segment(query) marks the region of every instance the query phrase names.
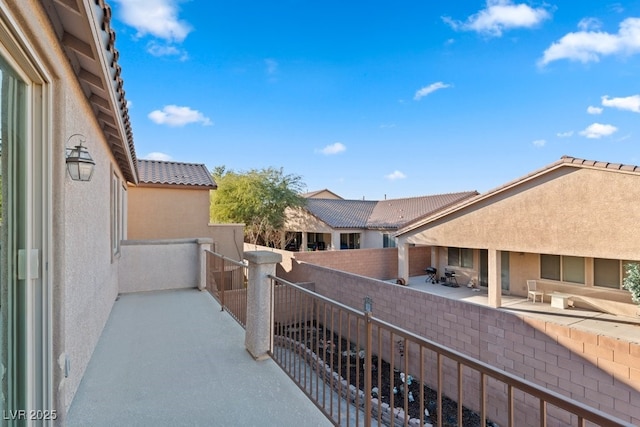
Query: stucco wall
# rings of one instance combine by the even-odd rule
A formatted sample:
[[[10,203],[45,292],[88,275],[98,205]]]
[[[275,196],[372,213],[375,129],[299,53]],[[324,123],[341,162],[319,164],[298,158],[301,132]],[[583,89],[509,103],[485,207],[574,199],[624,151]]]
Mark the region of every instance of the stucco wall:
[[[69,377],[63,380],[64,399],[67,409],[70,404],[106,322],[118,292],[118,256],[112,259],[111,246],[111,190],[112,168],[115,162],[95,121],[91,119],[93,113],[76,86],[66,82],[75,82],[75,77],[69,75],[58,82],[61,99],[56,99],[54,110],[60,117],[53,122],[59,122],[64,134],[81,133],[87,137],[86,145],[96,163],[92,180],[88,182],[73,182],[63,169],[57,172],[63,175],[64,185],[64,207],[61,212],[64,223],[63,229],[54,230],[56,239],[63,239],[63,262],[56,265],[64,271],[64,288],[59,289],[64,309],[63,345],[59,352],[66,354],[70,361]],[[116,172],[122,182],[122,176],[115,167]],[[53,162],[63,164],[64,160],[60,159]]]
[[[582,169],[571,167],[563,167],[496,195],[430,224],[427,229],[420,229],[410,235],[403,236],[407,243],[476,248],[495,248],[515,252],[546,253],[619,259],[640,259],[637,243],[640,238],[640,230],[637,226],[640,215],[640,204],[631,202],[640,198],[640,176],[601,169]]]
[[[122,258],[119,264],[119,292],[124,293],[173,289],[196,288],[199,284],[200,261],[199,246],[197,240],[147,240],[145,241],[124,241],[122,247]]]
[[[206,238],[213,238],[216,252],[239,261],[244,237],[242,224],[209,224],[209,209],[210,197],[208,189],[171,188],[167,187],[141,187],[129,186],[128,221],[128,236],[129,240],[162,239]]]
[[[302,278],[314,284],[315,291],[322,295],[358,309],[362,307],[364,295],[373,298],[373,312],[376,317],[528,380],[636,424],[640,423],[640,407],[635,404],[640,398],[640,343],[621,340],[581,329],[569,327],[542,320],[529,319],[504,311],[448,299],[409,288],[305,263],[294,264],[292,272],[282,274],[284,279],[294,281]],[[506,405],[504,389],[489,381],[488,417],[505,426]],[[518,421],[518,426],[539,425],[536,400]],[[455,396],[455,375],[445,375],[445,393]],[[473,408],[478,406],[472,390],[465,390],[465,405]],[[432,369],[427,369],[427,384],[434,377]],[[557,425],[566,425],[565,420],[556,421]]]
[[[49,215],[51,227],[50,258],[42,261],[51,277],[52,300],[49,307],[52,311],[53,383],[52,387],[54,407],[58,415],[58,421],[62,423],[108,317],[118,289],[117,258],[112,260],[110,236],[110,191],[112,168],[116,163],[108,147],[95,115],[79,85],[70,64],[53,32],[49,18],[42,10],[42,2],[34,0],[2,2],[2,9],[12,15],[11,21],[17,25],[18,39],[25,40],[25,49],[32,53],[46,81],[43,110],[45,115],[42,120],[46,123],[42,140],[36,141],[50,157],[51,176],[47,181],[52,195]],[[88,182],[73,182],[66,172],[65,147],[77,144],[77,140],[67,143],[69,136],[80,133],[86,138],[84,144],[96,163],[92,180]],[[64,376],[65,358],[69,363],[68,378]],[[118,177],[123,177],[115,166]]]

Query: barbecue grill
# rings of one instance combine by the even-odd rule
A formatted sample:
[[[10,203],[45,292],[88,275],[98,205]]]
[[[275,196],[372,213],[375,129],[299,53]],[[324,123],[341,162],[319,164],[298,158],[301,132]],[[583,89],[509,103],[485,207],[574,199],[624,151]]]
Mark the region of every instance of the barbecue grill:
[[[437,280],[437,269],[433,267],[429,267],[425,269],[426,274],[427,272],[427,277],[426,282],[430,282],[433,284],[435,284]]]

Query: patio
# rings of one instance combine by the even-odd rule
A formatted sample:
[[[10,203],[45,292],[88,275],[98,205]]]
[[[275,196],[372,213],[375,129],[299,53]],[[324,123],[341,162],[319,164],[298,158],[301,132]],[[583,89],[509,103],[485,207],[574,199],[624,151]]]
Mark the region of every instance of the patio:
[[[239,425],[328,426],[332,424],[272,360],[255,361],[245,349],[243,329],[219,305],[208,293],[195,290],[175,290],[121,295],[115,304],[70,408],[66,426],[103,426],[122,425],[155,426]]]
[[[633,342],[640,342],[640,318],[610,315],[602,312],[576,308],[562,309],[553,307],[547,302],[542,303],[538,302],[527,301],[525,297],[506,295],[502,294],[502,309],[521,317],[528,317],[586,330],[602,335],[619,338]],[[488,306],[488,299],[487,288],[480,288],[476,291],[463,285],[457,288],[426,282],[427,276],[412,276],[407,286],[414,289],[452,299],[464,301],[470,303]]]

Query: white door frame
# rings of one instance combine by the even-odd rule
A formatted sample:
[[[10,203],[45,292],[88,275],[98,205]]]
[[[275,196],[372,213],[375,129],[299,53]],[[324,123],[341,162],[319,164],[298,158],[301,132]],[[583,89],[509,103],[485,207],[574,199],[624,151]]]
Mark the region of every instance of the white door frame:
[[[0,4],[0,55],[17,76],[24,84],[25,129],[19,140],[20,172],[22,182],[15,183],[22,193],[24,217],[12,218],[23,237],[18,253],[9,253],[10,258],[17,257],[17,271],[10,277],[2,273],[9,301],[0,301],[1,310],[6,313],[7,324],[2,327],[3,343],[7,345],[7,360],[1,360],[6,369],[7,396],[2,408],[10,426],[16,423],[30,425],[41,424],[43,420],[32,420],[29,411],[36,410],[49,411],[54,410],[53,395],[53,336],[51,262],[52,225],[51,202],[52,198],[51,131],[51,86],[46,83],[51,78],[42,72],[44,68],[19,27],[8,11]],[[10,410],[25,410],[24,414],[10,414]],[[18,176],[17,171],[2,184]]]

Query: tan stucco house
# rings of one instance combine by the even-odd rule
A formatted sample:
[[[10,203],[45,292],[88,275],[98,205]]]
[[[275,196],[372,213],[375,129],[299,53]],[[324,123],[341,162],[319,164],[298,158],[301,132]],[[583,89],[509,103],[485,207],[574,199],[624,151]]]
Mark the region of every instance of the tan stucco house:
[[[288,246],[292,250],[325,250],[366,249],[395,247],[394,233],[406,224],[478,194],[474,191],[378,201],[358,200],[347,200],[330,196],[336,193],[327,194],[328,189],[317,193],[310,193],[303,207],[296,209],[286,209],[287,221],[285,226],[293,243]]]
[[[640,167],[585,160],[564,156],[559,161],[491,191],[466,200],[457,205],[416,221],[398,230],[399,274],[406,279],[408,269],[407,248],[412,245],[431,246],[434,267],[441,271],[447,268],[455,271],[459,283],[465,285],[472,280],[477,284],[487,287],[491,306],[500,307],[502,294],[527,296],[526,280],[535,280],[545,293],[545,301],[549,303],[552,292],[569,294],[573,304],[618,314],[636,315],[638,309],[631,301],[629,292],[621,288],[626,262],[640,260],[640,230],[637,226],[640,216]]]
[[[127,222],[128,240],[189,239],[206,237],[213,239],[213,250],[232,259],[241,259],[243,250],[243,224],[214,224],[209,222],[210,208],[210,192],[218,188],[205,164],[140,159],[137,163],[138,167],[139,182],[135,185],[130,183],[128,190],[128,218]]]

